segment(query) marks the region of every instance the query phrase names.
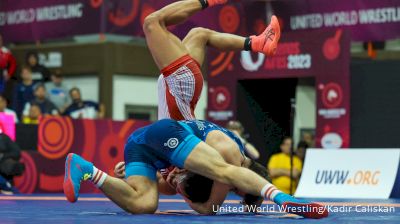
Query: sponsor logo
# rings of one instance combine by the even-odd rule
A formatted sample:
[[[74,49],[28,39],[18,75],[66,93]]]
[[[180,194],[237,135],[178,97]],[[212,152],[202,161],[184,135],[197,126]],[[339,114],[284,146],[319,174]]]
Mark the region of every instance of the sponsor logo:
[[[255,61],[254,62],[250,51],[241,51],[241,57],[240,61],[242,66],[245,70],[253,72],[254,71],[258,71],[259,68],[264,64],[265,56],[264,54],[260,53],[257,54],[257,60]]]
[[[228,108],[231,102],[231,95],[229,91],[226,87],[222,86],[218,86],[220,87],[210,88],[211,98],[211,103],[214,108],[218,110],[223,110]]]
[[[381,170],[359,170],[355,171],[345,170],[317,170],[315,177],[315,184],[326,185],[379,185],[379,178],[381,174]]]
[[[334,108],[338,106],[342,103],[343,97],[343,91],[340,85],[336,83],[328,83],[328,84],[324,86],[322,93],[322,101],[325,107],[326,106],[328,108]]]
[[[340,135],[332,132],[333,133],[328,133],[323,136],[321,140],[321,144],[323,148],[330,149],[337,149],[342,147],[343,141]]]
[[[172,149],[176,148],[178,146],[179,142],[180,141],[176,138],[170,138],[165,144],[164,142],[164,146],[166,146]]]

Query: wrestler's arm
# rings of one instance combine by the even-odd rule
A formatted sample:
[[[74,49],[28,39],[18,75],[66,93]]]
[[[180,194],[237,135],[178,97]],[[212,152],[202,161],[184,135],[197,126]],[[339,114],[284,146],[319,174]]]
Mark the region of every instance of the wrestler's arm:
[[[161,194],[168,195],[174,195],[177,193],[175,189],[171,186],[165,180],[159,172],[157,172],[157,175],[158,189]],[[125,164],[124,162],[120,162],[115,166],[114,171],[114,176],[121,179],[125,178]]]

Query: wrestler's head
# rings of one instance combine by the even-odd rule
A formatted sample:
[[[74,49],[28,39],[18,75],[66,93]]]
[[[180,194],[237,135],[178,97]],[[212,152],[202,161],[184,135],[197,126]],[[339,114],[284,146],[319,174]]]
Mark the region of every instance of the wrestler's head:
[[[213,183],[213,180],[186,170],[176,169],[170,172],[167,178],[167,182],[176,189],[178,193],[184,196],[193,202],[203,203],[207,201],[210,196]],[[235,193],[243,198],[243,203],[247,205],[255,205],[259,206],[263,201],[263,197],[256,195],[247,194],[236,189],[232,189]],[[271,182],[267,169],[263,166],[252,159],[248,168],[253,171],[267,180]]]
[[[187,170],[174,167],[173,169],[169,168],[163,177],[170,186],[176,190],[176,192],[180,194],[193,202],[201,203],[205,202],[209,199],[213,182],[212,180],[202,176],[194,173]]]
[[[195,203],[202,203],[207,202],[210,196],[213,183],[213,180],[197,174],[192,172],[186,171],[180,173],[176,175],[172,182],[176,187],[177,192],[184,196],[190,200]]]

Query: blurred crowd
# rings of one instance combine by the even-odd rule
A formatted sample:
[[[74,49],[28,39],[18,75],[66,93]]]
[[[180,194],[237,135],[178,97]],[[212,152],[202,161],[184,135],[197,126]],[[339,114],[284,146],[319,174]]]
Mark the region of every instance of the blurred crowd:
[[[298,143],[296,148],[292,148],[294,146],[292,137],[286,136],[282,137],[278,152],[271,156],[266,166],[273,184],[282,191],[288,194],[294,194],[300,178],[304,162],[307,148],[314,148],[314,135],[309,132],[304,132],[301,137],[300,141]],[[245,131],[243,125],[238,121],[229,121],[226,128],[236,134],[245,147],[245,151],[246,155],[253,159],[258,159],[260,156],[260,151],[252,144],[248,142],[248,136]],[[274,148],[270,150],[276,151]]]
[[[91,119],[104,118],[105,114],[105,107],[99,103],[83,99],[80,89],[76,87],[70,88],[64,84],[62,70],[55,70],[52,72],[47,68],[39,63],[39,58],[36,51],[27,52],[26,57],[25,64],[17,66],[17,62],[12,54],[3,44],[1,34],[0,37],[0,72],[2,75],[0,77],[0,112],[13,116],[15,121],[27,124],[38,124],[40,117],[48,115],[57,115],[69,116],[73,118]],[[19,67],[20,73],[16,72]]]
[[[93,119],[104,118],[105,114],[105,110],[104,106],[96,102],[83,99],[80,89],[76,87],[71,88],[66,85],[61,70],[56,70],[52,71],[40,64],[38,55],[36,51],[27,52],[24,63],[18,64],[15,58],[10,50],[3,46],[2,36],[0,34],[0,113],[12,116],[16,123],[31,124],[39,124],[40,118],[48,115],[57,116],[68,116],[72,118]],[[21,152],[20,148],[9,136],[4,133],[0,124],[0,194],[10,194],[18,191],[13,186],[13,178],[20,175],[24,172],[25,168],[24,164],[20,162],[21,156]]]

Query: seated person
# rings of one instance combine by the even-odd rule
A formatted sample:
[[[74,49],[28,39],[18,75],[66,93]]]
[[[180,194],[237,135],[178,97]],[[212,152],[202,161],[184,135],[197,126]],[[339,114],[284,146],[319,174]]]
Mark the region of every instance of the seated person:
[[[231,131],[239,137],[245,147],[245,151],[248,156],[253,159],[257,159],[260,157],[260,153],[259,152],[255,147],[255,146],[248,142],[245,137],[244,134],[244,128],[242,124],[238,121],[230,120],[227,125],[227,129]]]
[[[28,116],[24,116],[22,122],[24,124],[39,124],[39,120],[41,116],[42,115],[41,110],[38,104],[34,103],[30,105]]]
[[[32,72],[29,66],[23,66],[21,72],[21,80],[15,87],[13,93],[12,105],[12,109],[17,113],[18,117],[21,117],[26,103],[29,102],[34,99],[34,84],[35,84],[32,78]]]
[[[64,112],[65,109],[70,105],[71,101],[68,93],[69,91],[67,87],[63,82],[63,78],[62,74],[60,70],[55,71],[51,76],[51,82],[46,83],[45,85],[48,95],[49,100],[55,104],[59,111]]]
[[[25,169],[25,165],[19,162],[20,158],[20,149],[18,145],[14,142],[5,134],[0,129],[0,178],[0,191],[4,193],[4,191],[12,191],[13,176],[17,176],[22,175]]]
[[[284,192],[288,194],[290,193],[294,193],[298,183],[299,178],[301,174],[302,167],[302,163],[300,159],[295,155],[293,157],[293,173],[292,171],[293,176],[292,189],[290,189],[291,184],[290,175],[290,166],[291,168],[290,160],[290,156],[292,144],[292,140],[291,137],[284,137],[280,145],[281,153],[274,154],[270,159],[268,165],[268,170],[270,175],[272,179],[272,183],[279,189]]]
[[[7,108],[7,100],[4,95],[1,95],[0,93],[0,113],[4,113],[4,114],[12,116],[14,118],[14,122],[17,123],[18,123],[18,118],[15,112],[16,111],[10,110],[12,109]]]
[[[35,104],[39,106],[42,114],[45,115],[59,115],[58,111],[56,107],[51,101],[46,98],[46,91],[45,86],[41,83],[39,83],[35,85],[34,90],[34,94],[35,98],[29,102],[25,104],[23,115],[25,117],[29,115],[29,111],[32,104]]]
[[[309,147],[309,146],[306,141],[300,141],[297,146],[296,153],[296,154],[302,162],[304,165],[304,163],[306,152]]]
[[[39,63],[39,57],[37,52],[35,51],[31,51],[26,54],[26,63],[30,68],[32,70],[32,74],[33,80],[37,81],[38,82],[46,82],[50,80],[50,71],[44,66]]]
[[[105,112],[104,106],[99,104],[92,101],[83,101],[81,97],[81,93],[79,88],[75,87],[70,90],[70,95],[72,100],[72,104],[65,110],[64,115],[66,115],[76,119],[99,119],[104,118]]]

